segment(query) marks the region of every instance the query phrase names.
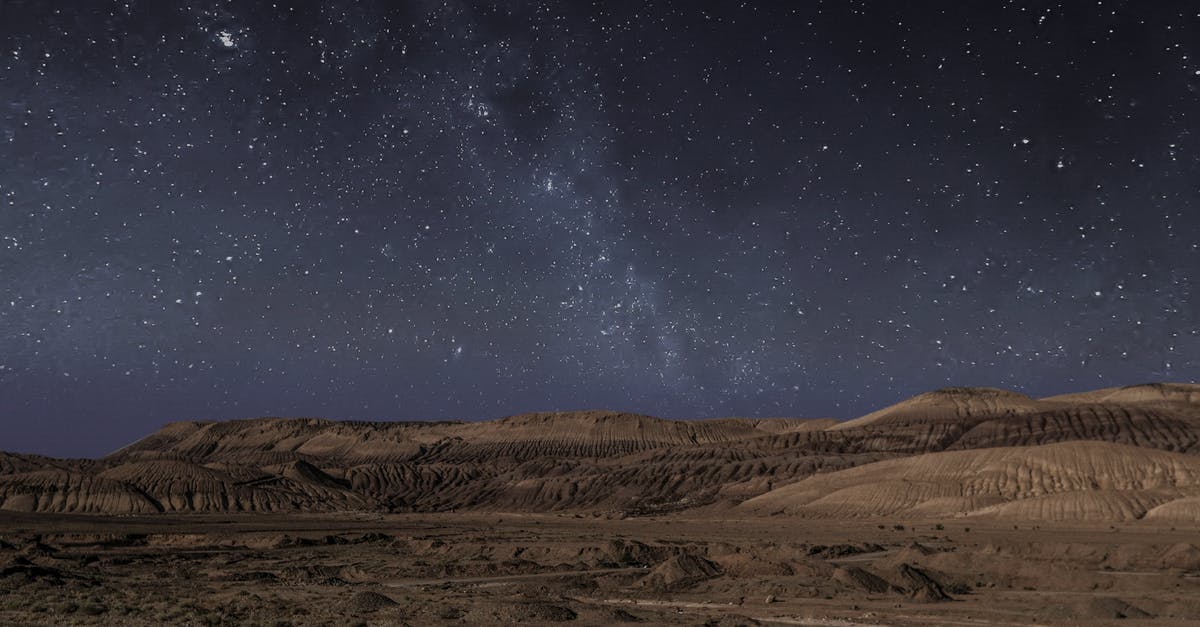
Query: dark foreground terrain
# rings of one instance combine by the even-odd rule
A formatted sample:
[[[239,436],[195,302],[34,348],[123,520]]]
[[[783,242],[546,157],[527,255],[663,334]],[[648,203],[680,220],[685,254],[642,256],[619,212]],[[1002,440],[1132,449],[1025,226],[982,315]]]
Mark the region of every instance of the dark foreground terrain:
[[[11,513],[0,515],[0,622],[15,624],[338,624],[600,624],[631,623],[824,625],[1123,624],[1200,624],[1200,536],[1195,529],[1146,524],[1029,526],[981,522],[781,520],[710,515],[615,519],[580,515],[429,514],[353,515],[167,515],[144,517],[105,517]]]

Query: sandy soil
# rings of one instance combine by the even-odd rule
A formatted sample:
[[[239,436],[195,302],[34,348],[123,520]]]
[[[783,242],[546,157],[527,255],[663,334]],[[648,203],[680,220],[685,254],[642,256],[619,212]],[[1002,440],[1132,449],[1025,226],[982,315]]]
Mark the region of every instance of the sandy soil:
[[[141,517],[0,513],[0,622],[16,624],[145,624],[376,625],[613,623],[740,625],[1009,625],[1200,624],[1200,531],[1150,523],[1017,525],[986,521],[879,521],[744,517],[731,512],[617,519],[577,514],[499,514],[157,515]]]

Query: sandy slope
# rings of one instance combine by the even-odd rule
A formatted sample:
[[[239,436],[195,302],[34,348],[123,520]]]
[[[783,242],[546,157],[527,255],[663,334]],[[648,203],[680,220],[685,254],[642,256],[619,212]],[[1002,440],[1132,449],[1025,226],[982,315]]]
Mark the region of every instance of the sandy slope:
[[[1200,384],[1172,383],[1150,383],[1144,384],[1102,389],[1093,391],[1053,396],[1043,400],[1054,402],[1079,403],[1131,403],[1140,404],[1166,402],[1174,402],[1196,404],[1200,403]]]
[[[918,421],[926,423],[953,422],[974,416],[1010,415],[1035,411],[1048,408],[1048,404],[1034,400],[1022,394],[1005,390],[986,388],[948,388],[922,394],[894,405],[832,427],[833,431],[867,427],[883,428],[891,424]]]
[[[1151,509],[1190,495],[1200,495],[1200,457],[1102,442],[1068,442],[1034,447],[1012,447],[935,453],[885,461],[832,473],[816,475],[748,500],[740,506],[744,511],[828,517],[897,516],[930,516],[985,515],[1027,520],[1128,520],[1141,518]]]

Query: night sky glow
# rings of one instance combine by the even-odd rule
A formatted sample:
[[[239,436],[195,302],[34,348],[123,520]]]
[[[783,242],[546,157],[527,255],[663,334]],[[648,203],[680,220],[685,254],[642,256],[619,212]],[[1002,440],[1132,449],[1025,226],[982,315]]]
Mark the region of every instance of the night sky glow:
[[[987,385],[1040,395],[1157,380],[1192,381],[1200,370],[1196,270],[1200,265],[1200,10],[1194,2],[509,2],[338,0],[326,2],[27,2],[0,7],[0,449],[63,455],[102,455],[171,420],[301,415],[346,419],[482,419],[535,410],[605,408],[684,418],[728,415],[853,417],[907,396],[946,385]]]

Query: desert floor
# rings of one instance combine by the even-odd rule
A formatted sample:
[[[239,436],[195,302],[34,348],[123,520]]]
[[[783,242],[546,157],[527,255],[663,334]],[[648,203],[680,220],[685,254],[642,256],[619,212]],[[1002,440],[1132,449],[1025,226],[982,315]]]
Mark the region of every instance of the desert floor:
[[[209,515],[125,517],[0,513],[0,622],[18,624],[462,624],[631,623],[829,625],[929,625],[1200,624],[1200,530],[1142,525],[1030,526],[969,521],[847,521],[727,517],[720,514],[617,519],[577,514],[493,514],[475,513],[425,515]]]

